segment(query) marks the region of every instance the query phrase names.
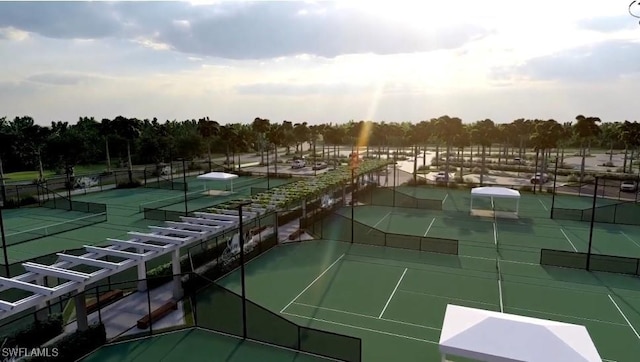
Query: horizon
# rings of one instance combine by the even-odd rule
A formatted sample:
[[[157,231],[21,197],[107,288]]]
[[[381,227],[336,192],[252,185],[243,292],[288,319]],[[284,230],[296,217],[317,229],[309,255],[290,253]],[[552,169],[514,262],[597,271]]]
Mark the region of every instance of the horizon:
[[[576,115],[597,116],[604,122],[636,121],[635,95],[640,93],[640,64],[636,62],[639,45],[640,25],[626,2],[570,1],[559,3],[546,0],[527,7],[501,0],[480,3],[467,0],[446,5],[431,0],[419,3],[401,1],[271,1],[113,2],[0,2],[0,50],[12,56],[3,58],[5,71],[0,76],[0,117],[32,116],[39,125],[49,125],[54,121],[77,122],[80,117],[113,118],[119,115],[132,118],[182,121],[207,117],[222,124],[251,123],[256,116],[276,122],[342,124],[361,120],[414,123],[447,114],[469,123],[488,118],[497,123],[509,123],[516,119],[554,119],[561,123],[575,120]]]

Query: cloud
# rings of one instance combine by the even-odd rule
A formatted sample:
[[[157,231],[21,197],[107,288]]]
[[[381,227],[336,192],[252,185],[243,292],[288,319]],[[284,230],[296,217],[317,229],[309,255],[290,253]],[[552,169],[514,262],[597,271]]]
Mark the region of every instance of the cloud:
[[[12,27],[8,27],[4,28],[0,28],[0,40],[2,39],[14,41],[21,41],[25,40],[29,38],[29,33],[24,31],[19,30]]]
[[[422,52],[440,49],[453,49],[488,33],[484,28],[469,24],[445,25],[426,31],[411,24],[381,18],[354,8],[341,8],[332,2],[309,3],[305,2],[238,2],[196,6],[180,2],[121,2],[111,3],[93,2],[45,3],[2,2],[0,6],[0,27],[10,27],[52,38],[81,39],[112,38],[130,40],[144,39],[143,46],[162,44],[162,49],[169,48],[196,56],[208,56],[232,59],[262,59],[296,55],[302,53],[331,58],[345,54],[388,54]]]
[[[593,17],[579,21],[578,26],[583,29],[606,33],[632,29],[638,27],[637,21],[629,15],[622,16]]]
[[[85,84],[92,81],[100,79],[96,76],[84,74],[65,73],[59,72],[61,73],[45,73],[35,74],[30,76],[26,78],[27,81],[44,84],[50,85],[63,86]]]
[[[341,83],[325,83],[303,84],[281,83],[253,83],[251,84],[244,84],[236,86],[235,89],[240,95],[258,95],[281,96],[294,96],[303,97],[311,95],[336,95],[361,92],[371,89],[371,85],[360,85]]]
[[[520,66],[508,68],[497,68],[493,70],[493,78],[500,79],[524,77],[533,80],[552,80],[582,82],[589,81],[610,81],[617,78],[640,73],[640,65],[637,55],[640,50],[640,43],[628,41],[614,40],[598,43],[594,45],[572,49],[548,56],[534,58]]]

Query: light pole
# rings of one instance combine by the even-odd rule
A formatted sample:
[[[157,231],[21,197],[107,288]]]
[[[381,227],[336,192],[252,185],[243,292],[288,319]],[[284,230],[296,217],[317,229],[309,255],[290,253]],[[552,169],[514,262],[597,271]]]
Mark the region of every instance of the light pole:
[[[239,224],[238,233],[239,231],[240,249],[240,255],[241,277],[241,287],[243,319],[243,336],[246,340],[247,336],[247,330],[246,297],[245,275],[244,250],[244,241],[243,224],[243,220],[242,207],[250,204],[250,202],[244,201],[237,205],[238,210]]]
[[[553,215],[555,203],[556,187],[557,174],[558,166],[558,157],[556,157],[554,171],[553,191],[552,196],[551,215],[551,219],[553,219]]]
[[[593,195],[592,209],[592,213],[590,223],[590,227],[589,240],[587,258],[586,270],[589,271],[590,269],[590,265],[591,253],[593,237],[593,231],[595,218],[597,197],[598,181],[599,177],[595,177],[595,185]]]
[[[10,279],[10,269],[8,259],[7,247],[6,243],[6,239],[3,220],[3,216],[2,211],[4,207],[4,199],[0,200],[0,232],[2,239],[2,247],[4,259],[6,277]]]
[[[270,144],[268,144],[266,148],[267,160],[267,190],[271,189],[270,188],[270,183],[269,166],[269,152]]]
[[[186,173],[186,161],[183,157],[182,159],[183,175],[183,181],[184,185],[183,189],[184,193],[185,216],[185,217],[188,216],[188,207],[187,192],[188,186],[187,188]]]
[[[351,243],[355,242],[354,241],[354,209],[356,201],[356,188],[357,182],[355,182],[355,171],[358,166],[359,160],[357,151],[354,153],[352,153],[350,162],[352,190],[351,191],[352,198],[351,203]]]

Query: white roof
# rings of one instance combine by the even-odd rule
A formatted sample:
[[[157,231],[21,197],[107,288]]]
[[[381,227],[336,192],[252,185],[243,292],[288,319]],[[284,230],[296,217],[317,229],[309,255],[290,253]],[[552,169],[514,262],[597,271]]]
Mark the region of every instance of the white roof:
[[[198,179],[209,180],[229,180],[233,179],[238,178],[238,175],[228,173],[220,172],[212,172],[197,176]]]
[[[472,196],[489,196],[505,198],[519,198],[520,196],[519,191],[503,187],[476,187],[471,190]]]
[[[517,361],[538,362],[558,361],[569,362],[603,362],[587,330],[584,326],[477,309],[448,304],[446,312],[440,339],[440,351],[444,354],[491,362]]]

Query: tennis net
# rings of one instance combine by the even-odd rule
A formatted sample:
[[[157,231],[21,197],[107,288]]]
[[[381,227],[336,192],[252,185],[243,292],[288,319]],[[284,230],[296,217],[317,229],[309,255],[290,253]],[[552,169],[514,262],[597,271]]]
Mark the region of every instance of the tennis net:
[[[245,179],[225,186],[225,190],[230,191],[232,187],[234,190],[238,190],[243,189],[250,186],[262,183],[266,180],[266,177],[259,177],[255,178]]]
[[[144,212],[145,209],[157,209],[168,206],[185,202],[185,194],[180,193],[182,194],[157,200],[150,201],[139,204],[139,212]],[[186,201],[202,198],[207,196],[206,190],[206,186],[202,185],[197,191],[190,192],[186,194]]]
[[[88,226],[107,221],[107,212],[96,214],[94,214],[66,221],[26,230],[5,235],[7,245],[13,245],[58,234],[69,231]]]

